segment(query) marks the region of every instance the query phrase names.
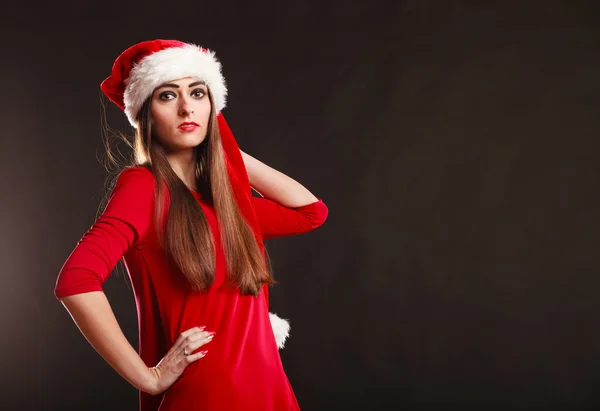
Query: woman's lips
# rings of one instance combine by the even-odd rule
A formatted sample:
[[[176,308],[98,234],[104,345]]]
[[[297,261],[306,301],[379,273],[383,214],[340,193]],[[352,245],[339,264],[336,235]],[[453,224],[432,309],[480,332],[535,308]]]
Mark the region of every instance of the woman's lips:
[[[192,131],[199,127],[200,126],[196,123],[192,122],[184,122],[179,125],[178,128],[179,129],[187,132]]]

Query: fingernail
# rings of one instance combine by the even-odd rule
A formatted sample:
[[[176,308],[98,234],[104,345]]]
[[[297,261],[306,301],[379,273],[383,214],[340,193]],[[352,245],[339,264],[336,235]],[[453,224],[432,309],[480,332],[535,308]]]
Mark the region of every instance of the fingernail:
[[[209,351],[208,350],[205,350],[201,351],[202,356],[203,355],[207,355],[205,354]]]
[[[208,332],[207,333],[213,336],[216,335],[216,332],[212,331]]]
[[[200,331],[202,331],[207,327],[205,326],[201,326],[199,327]]]

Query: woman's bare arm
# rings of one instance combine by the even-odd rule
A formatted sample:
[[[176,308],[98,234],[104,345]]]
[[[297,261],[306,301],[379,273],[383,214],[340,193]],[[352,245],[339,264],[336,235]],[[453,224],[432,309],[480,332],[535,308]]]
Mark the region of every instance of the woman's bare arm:
[[[205,331],[203,327],[194,327],[182,332],[169,350],[156,366],[148,368],[137,352],[130,344],[124,335],[116,319],[104,292],[95,291],[67,296],[60,300],[70,314],[84,336],[94,348],[122,377],[139,390],[154,395],[160,394],[169,388],[181,375],[188,365],[204,357],[208,350],[196,351],[210,342],[215,335],[213,331]]]
[[[250,185],[263,196],[276,202],[286,207],[299,207],[313,203],[319,200],[307,189],[297,181],[277,170],[265,164],[241,150],[242,157],[248,174]]]
[[[152,386],[155,378],[151,369],[147,367],[137,352],[131,345],[121,330],[104,292],[89,292],[65,297],[60,300],[67,310],[84,336],[99,354],[126,380],[139,390],[152,394],[154,390]]]

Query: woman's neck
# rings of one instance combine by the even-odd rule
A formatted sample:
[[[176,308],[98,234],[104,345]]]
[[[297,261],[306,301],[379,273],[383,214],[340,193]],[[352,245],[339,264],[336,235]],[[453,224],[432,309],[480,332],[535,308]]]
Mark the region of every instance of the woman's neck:
[[[196,157],[194,149],[165,154],[171,167],[181,180],[192,190],[197,191],[196,182]]]

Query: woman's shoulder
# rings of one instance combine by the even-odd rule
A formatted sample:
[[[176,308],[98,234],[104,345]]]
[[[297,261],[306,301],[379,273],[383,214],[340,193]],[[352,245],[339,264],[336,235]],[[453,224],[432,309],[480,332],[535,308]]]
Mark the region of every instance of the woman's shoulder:
[[[140,165],[125,167],[119,174],[115,185],[114,190],[122,189],[136,193],[149,192],[153,193],[155,188],[155,179],[154,174],[148,166]]]
[[[151,218],[154,205],[154,179],[153,172],[146,167],[139,166],[123,168],[118,175],[106,207],[102,215],[108,218],[112,217],[124,222],[135,229],[138,235],[142,237],[151,224],[152,218]]]
[[[147,166],[143,165],[137,165],[131,166],[125,168],[120,172],[117,181],[137,182],[144,183],[150,182],[154,183],[155,179],[154,174],[151,169]]]

